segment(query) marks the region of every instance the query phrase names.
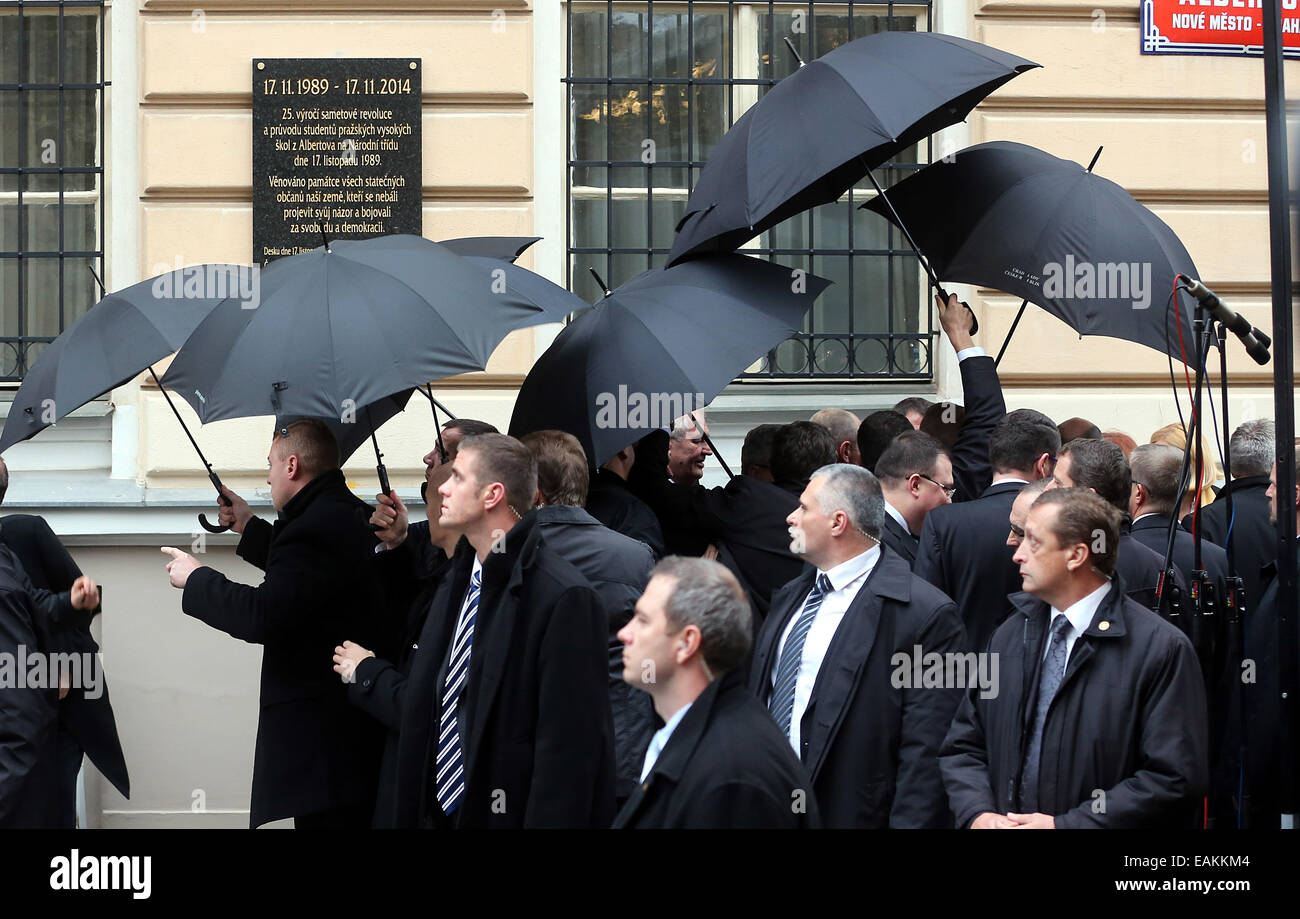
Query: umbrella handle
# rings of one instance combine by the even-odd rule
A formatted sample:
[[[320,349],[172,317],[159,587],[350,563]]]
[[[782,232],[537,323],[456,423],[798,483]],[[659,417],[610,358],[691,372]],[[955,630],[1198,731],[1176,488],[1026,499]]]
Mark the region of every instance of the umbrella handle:
[[[962,306],[967,310],[971,317],[972,323],[970,333],[973,337],[979,330],[978,320],[969,304],[965,301],[960,301]],[[949,295],[943,287],[936,284],[937,291],[946,305]]]
[[[382,492],[386,496],[391,495],[391,488],[389,480],[387,476],[385,465],[381,462],[377,466],[378,475]],[[381,529],[377,524],[369,523],[368,526],[372,532],[376,532]]]
[[[199,513],[198,518],[201,525],[207,532],[217,534],[229,531],[230,527],[222,525],[210,523],[204,513]],[[231,502],[222,492],[223,486],[218,476],[215,472],[209,471],[209,477],[217,491],[218,497],[218,502],[226,506],[230,506]]]

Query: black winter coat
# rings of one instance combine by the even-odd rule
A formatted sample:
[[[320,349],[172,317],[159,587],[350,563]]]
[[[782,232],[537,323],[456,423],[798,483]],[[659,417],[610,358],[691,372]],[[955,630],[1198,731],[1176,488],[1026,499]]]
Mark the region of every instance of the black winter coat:
[[[460,697],[459,726],[467,785],[460,804],[449,820],[438,805],[431,769],[438,751],[434,726],[439,724],[450,641],[470,582],[475,549],[463,539],[435,590],[404,687],[393,794],[392,826],[450,828],[607,827],[614,816],[615,767],[607,679],[607,620],[598,596],[579,572],[546,545],[531,512],[507,533],[503,551],[489,553],[483,563],[483,578],[467,682]]]
[[[204,566],[190,574],[183,596],[183,612],[244,641],[263,645],[259,720],[253,771],[250,823],[252,827],[281,818],[303,816],[343,807],[373,807],[383,739],[382,727],[348,702],[346,688],[332,668],[333,649],[348,638],[368,648],[389,649],[395,644],[395,624],[385,621],[381,585],[374,572],[374,539],[367,525],[371,509],[348,489],[338,470],[318,475],[287,503],[274,527],[257,517],[247,523],[236,553],[266,573],[258,587],[233,583],[217,570]]]
[[[1208,786],[1208,734],[1205,690],[1195,653],[1183,632],[1125,596],[1124,586],[1116,579],[1084,634],[1077,638],[1044,726],[1039,778],[1039,811],[1054,817],[1058,828],[1191,828]],[[1021,772],[1033,714],[1030,701],[1038,683],[1050,610],[1046,603],[1022,592],[1011,597],[1017,611],[994,632],[987,651],[999,655],[1000,686],[997,695],[986,699],[968,690],[944,742],[940,764],[957,827],[966,828],[979,814],[1018,812]]]
[[[97,674],[101,683],[94,698],[88,698],[83,689],[73,688],[59,704],[59,727],[73,738],[100,772],[126,798],[130,797],[129,777],[104,674],[101,669]],[[49,591],[66,591],[82,573],[74,560],[44,519],[37,515],[7,515],[0,523],[0,539],[14,552],[34,585]],[[76,616],[64,626],[44,632],[41,621],[36,622],[45,650],[57,653],[98,654],[100,650],[89,629],[98,610]]]
[[[913,575],[901,558],[882,546],[882,554],[841,621],[817,675],[809,705],[800,724],[801,760],[810,773],[822,823],[829,827],[870,828],[947,827],[950,819],[936,755],[960,698],[959,688],[925,688],[895,679],[900,652],[910,661],[918,644],[924,654],[968,651],[957,609],[947,597]],[[756,640],[749,687],[764,705],[771,695],[771,676],[783,632],[810,592],[817,571],[810,569],[775,594],[770,613]]]
[[[647,829],[725,829],[742,828],[791,829],[817,828],[820,823],[809,776],[764,706],[746,689],[743,672],[733,671],[714,680],[694,702],[678,724],[645,780],[639,784],[615,820],[614,828]]]

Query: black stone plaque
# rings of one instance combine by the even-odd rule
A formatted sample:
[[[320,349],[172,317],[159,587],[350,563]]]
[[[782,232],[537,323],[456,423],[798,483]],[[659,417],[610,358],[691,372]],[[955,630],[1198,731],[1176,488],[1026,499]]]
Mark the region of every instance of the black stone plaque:
[[[326,239],[361,239],[396,233],[422,235],[421,188],[421,61],[408,58],[378,59],[254,59],[253,64],[253,258],[257,264],[316,248]]]

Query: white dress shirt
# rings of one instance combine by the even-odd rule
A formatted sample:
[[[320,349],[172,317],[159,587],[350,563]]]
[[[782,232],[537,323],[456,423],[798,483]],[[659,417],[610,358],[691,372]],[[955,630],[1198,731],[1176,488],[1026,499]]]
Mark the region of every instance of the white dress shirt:
[[[986,356],[987,352],[980,346],[974,346],[958,351],[957,356],[959,363],[963,360],[969,357],[982,356]]]
[[[905,532],[911,534],[910,526],[899,510],[894,507],[887,499],[884,503],[885,508],[885,512],[901,526]]]
[[[652,737],[646,753],[641,774],[641,781],[644,781],[652,769],[675,729],[693,703],[688,703],[676,712]]]
[[[1109,581],[1065,610],[1059,610],[1054,607],[1050,610],[1048,633],[1044,641],[1042,656],[1045,657],[1050,644],[1051,633],[1050,627],[1058,615],[1064,614],[1072,626],[1066,633],[1065,659],[1068,664],[1070,654],[1077,639],[1090,625],[1098,609],[1112,585]]]
[[[818,674],[830,645],[845,614],[880,557],[881,549],[877,545],[825,572],[818,570],[817,575],[826,574],[830,581],[832,589],[823,599],[806,636],[802,651],[799,675],[796,679],[789,739],[796,755],[800,755],[800,722],[807,708]],[[770,682],[769,690],[774,687],[782,650],[807,600],[806,594],[784,629],[769,678]]]

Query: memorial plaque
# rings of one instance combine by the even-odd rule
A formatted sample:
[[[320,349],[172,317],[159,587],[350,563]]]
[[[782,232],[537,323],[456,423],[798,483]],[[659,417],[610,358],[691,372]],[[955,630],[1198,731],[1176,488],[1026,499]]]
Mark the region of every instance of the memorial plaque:
[[[319,247],[325,239],[361,239],[396,233],[422,235],[421,186],[421,72],[419,59],[254,59],[253,64],[253,258],[258,264]]]

